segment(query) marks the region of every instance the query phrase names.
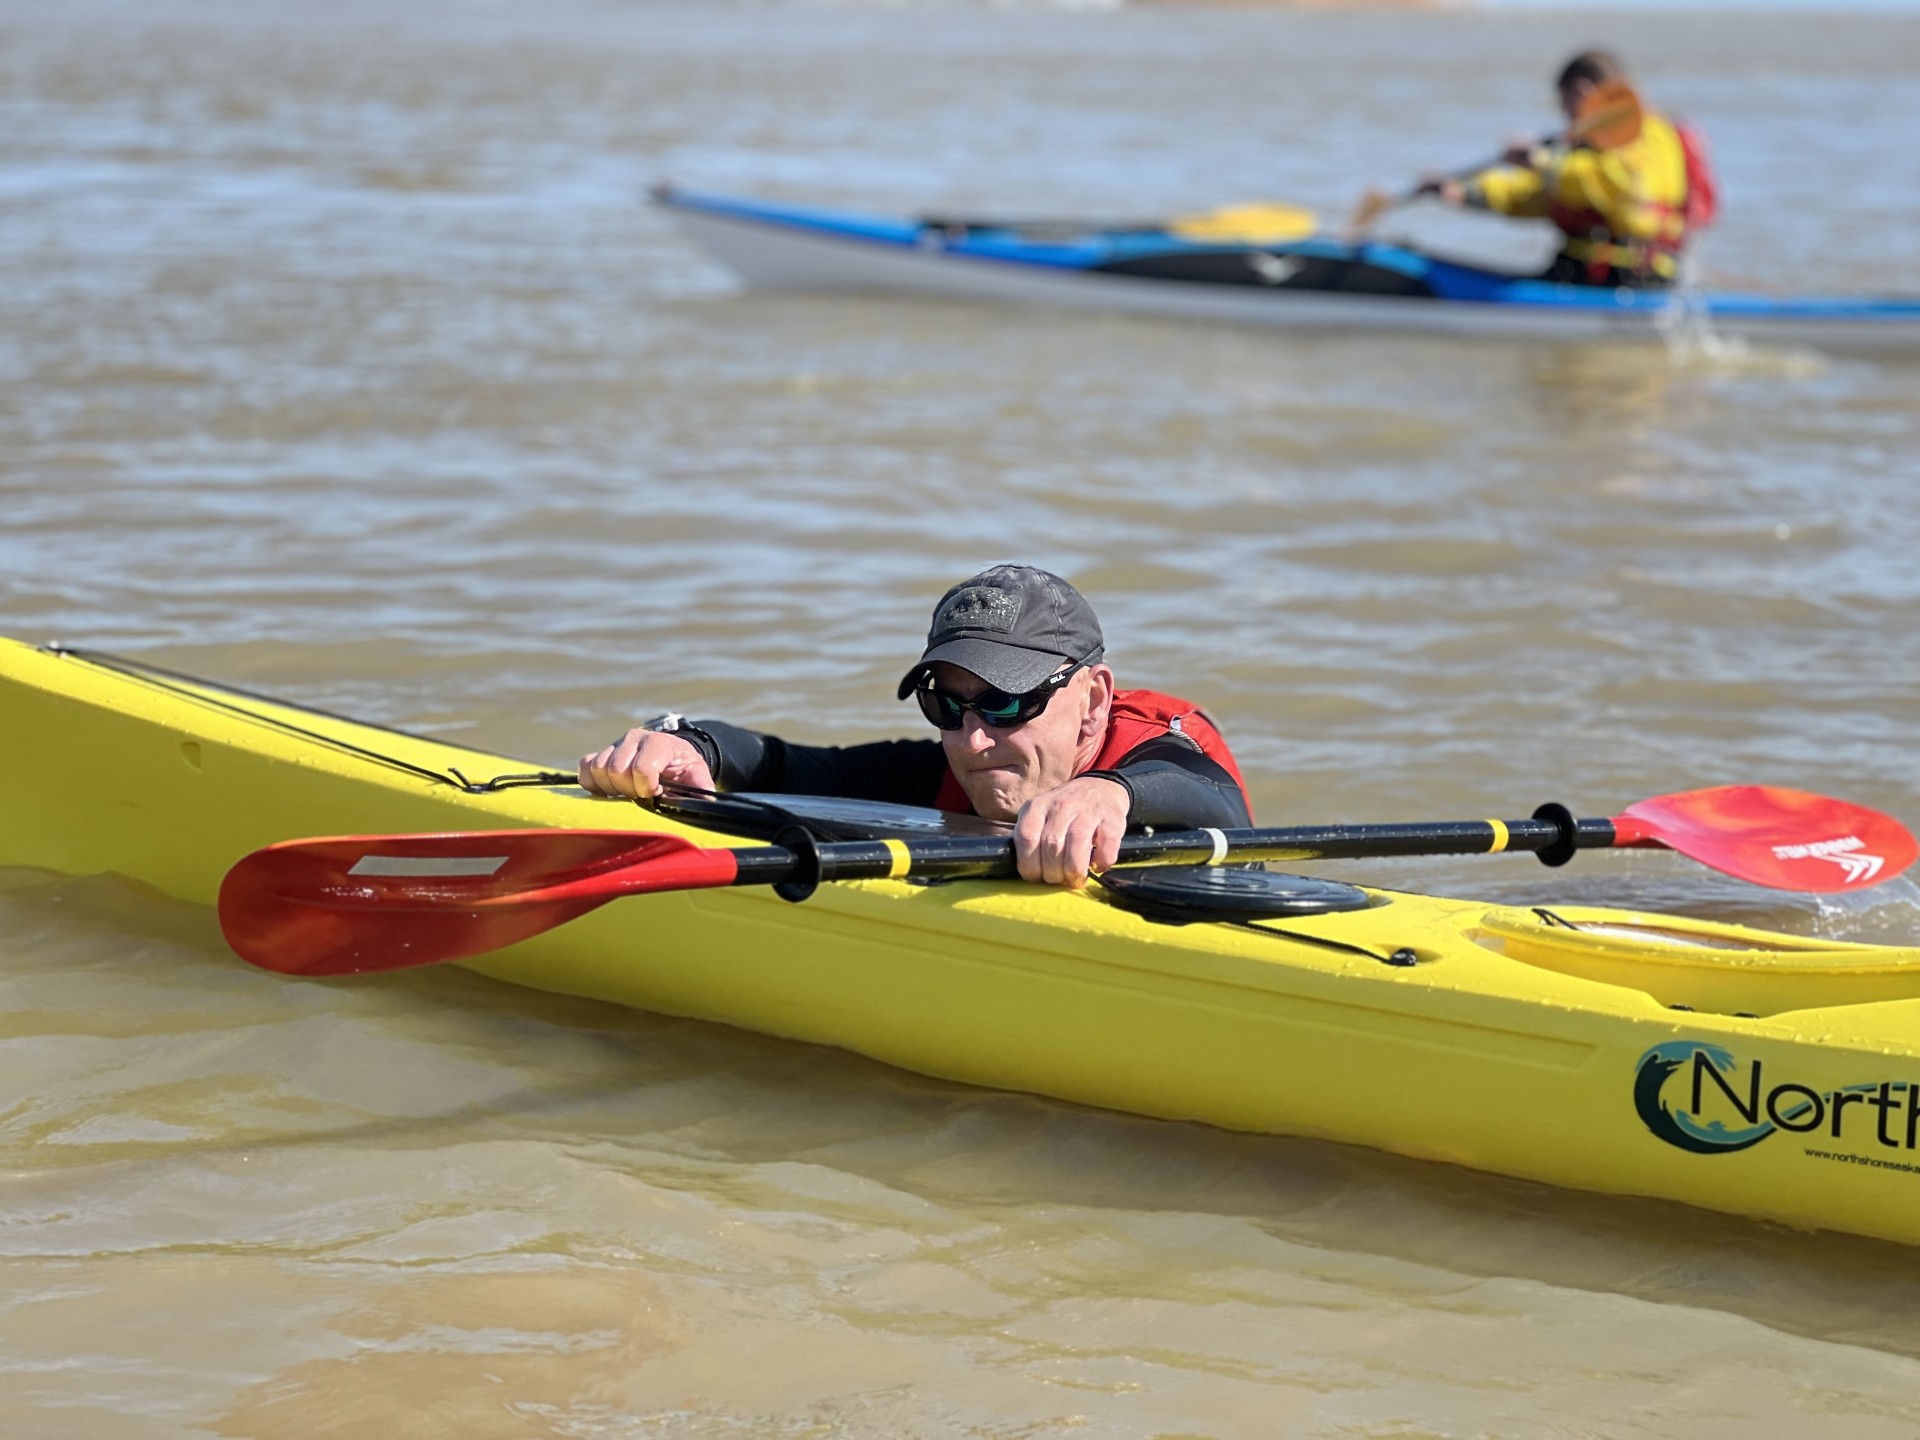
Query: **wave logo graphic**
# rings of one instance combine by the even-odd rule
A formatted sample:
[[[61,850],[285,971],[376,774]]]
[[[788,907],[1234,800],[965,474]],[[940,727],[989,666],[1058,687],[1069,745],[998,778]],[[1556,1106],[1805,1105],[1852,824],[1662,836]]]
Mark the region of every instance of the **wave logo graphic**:
[[[1823,1130],[1833,1141],[1912,1152],[1920,1147],[1920,1082],[1884,1080],[1820,1090],[1794,1080],[1768,1084],[1761,1059],[1742,1065],[1723,1047],[1694,1039],[1662,1042],[1645,1052],[1637,1062],[1633,1096],[1636,1112],[1651,1133],[1669,1145],[1694,1154],[1729,1154],[1750,1148],[1779,1130],[1801,1135]],[[1675,1075],[1682,1075],[1681,1092],[1687,1099],[1686,1109],[1675,1109],[1666,1094]],[[1729,1120],[1703,1118],[1712,1111],[1727,1116]]]
[[[1702,1064],[1711,1064],[1717,1076],[1735,1071],[1734,1057],[1724,1048],[1702,1042],[1682,1040],[1661,1043],[1645,1052],[1637,1064],[1633,1095],[1635,1109],[1641,1120],[1657,1138],[1684,1151],[1697,1154],[1731,1153],[1753,1147],[1776,1131],[1774,1123],[1762,1122],[1730,1130],[1719,1119],[1703,1123],[1697,1119],[1699,1088],[1696,1077],[1693,1111],[1670,1110],[1663,1093],[1669,1079],[1685,1067],[1696,1073]]]
[[[1866,851],[1862,839],[1850,835],[1829,840],[1771,847],[1775,857],[1782,860],[1812,858],[1830,861],[1840,866],[1846,873],[1846,880],[1848,884],[1870,883],[1883,867],[1884,857]]]

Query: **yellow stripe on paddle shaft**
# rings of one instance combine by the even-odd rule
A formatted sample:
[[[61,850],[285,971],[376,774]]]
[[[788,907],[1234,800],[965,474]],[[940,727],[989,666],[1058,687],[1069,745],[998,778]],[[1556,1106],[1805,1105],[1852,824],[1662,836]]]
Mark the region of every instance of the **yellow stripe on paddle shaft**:
[[[1306,238],[1318,230],[1315,212],[1296,205],[1277,202],[1254,202],[1226,206],[1210,211],[1175,217],[1167,223],[1167,232],[1187,240],[1256,244],[1279,243]]]
[[[911,868],[911,854],[905,842],[896,838],[889,838],[882,841],[891,856],[891,863],[887,879],[897,879],[907,875]]]
[[[1486,853],[1500,853],[1507,849],[1511,837],[1507,826],[1503,821],[1496,819],[1490,819],[1485,822],[1491,827],[1493,834],[1493,841]]]

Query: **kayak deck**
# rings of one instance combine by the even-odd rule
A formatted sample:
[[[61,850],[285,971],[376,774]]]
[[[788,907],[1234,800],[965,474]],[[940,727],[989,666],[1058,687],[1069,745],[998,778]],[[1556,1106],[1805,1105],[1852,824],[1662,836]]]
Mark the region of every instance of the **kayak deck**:
[[[1318,330],[1405,331],[1464,336],[1547,340],[1658,339],[1699,328],[1723,337],[1844,350],[1899,353],[1920,350],[1920,299],[1677,292],[1576,286],[1493,272],[1385,243],[1351,244],[1326,236],[1262,245],[1189,239],[1164,229],[902,219],[703,193],[662,185],[654,195],[695,241],[754,288],[835,292],[882,292],[1012,304],[1059,306]]]
[[[802,906],[752,888],[660,895],[620,902],[471,966],[503,980],[850,1049],[921,1073],[1167,1118],[1341,1140],[1589,1190],[1668,1197],[1718,1209],[1920,1243],[1920,1215],[1910,1203],[1920,1083],[1920,950],[1811,942],[1732,927],[1581,906],[1541,913],[1374,890],[1365,909],[1249,925],[1157,923],[1112,905],[1097,889],[1075,893],[999,881],[930,885],[881,880],[827,886]],[[0,641],[0,722],[34,760],[0,800],[0,865],[122,875],[190,902],[211,903],[224,871],[249,850],[298,836],[565,826],[666,831],[721,845],[738,843],[563,784],[497,784],[530,765],[103,659]],[[1683,956],[1655,973],[1634,947]],[[77,757],[118,755],[111,777]]]

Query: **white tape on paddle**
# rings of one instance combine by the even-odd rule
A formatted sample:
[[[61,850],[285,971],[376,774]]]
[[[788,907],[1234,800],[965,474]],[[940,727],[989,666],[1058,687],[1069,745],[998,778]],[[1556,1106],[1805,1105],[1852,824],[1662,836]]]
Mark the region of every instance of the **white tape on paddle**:
[[[440,878],[490,876],[499,871],[509,857],[505,856],[443,857],[423,857],[366,855],[357,861],[348,872],[352,876],[373,877]]]
[[[1219,865],[1227,858],[1229,851],[1229,843],[1224,831],[1210,827],[1202,827],[1201,833],[1211,837],[1213,845],[1212,857],[1202,863],[1210,866]]]

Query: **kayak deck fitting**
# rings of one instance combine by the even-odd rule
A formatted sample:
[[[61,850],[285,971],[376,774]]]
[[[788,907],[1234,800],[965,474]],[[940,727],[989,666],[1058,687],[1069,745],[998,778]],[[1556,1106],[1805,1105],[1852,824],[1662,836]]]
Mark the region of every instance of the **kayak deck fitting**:
[[[1666,916],[1575,905],[1527,909],[1361,888],[1362,905],[1239,923],[1173,923],[1125,908],[1100,886],[1073,893],[1010,882],[827,884],[801,906],[754,888],[667,893],[617,902],[470,966],[505,981],[845,1048],[924,1074],[1164,1118],[1335,1140],[1581,1189],[1664,1198],[1745,1215],[1920,1244],[1920,949],[1846,944]],[[661,831],[724,847],[738,839],[588,794],[526,764],[102,657],[0,641],[0,723],[35,760],[0,797],[0,864],[75,874],[115,873],[183,900],[210,905],[226,870],[253,849],[309,835],[557,827]],[[116,755],[110,771],[81,757]]]
[[[1528,340],[1660,339],[1702,330],[1716,337],[1847,351],[1920,352],[1920,299],[1789,296],[1575,286],[1489,271],[1383,242],[1350,243],[1325,236],[1265,243],[1192,238],[1166,228],[894,218],[712,194],[661,185],[653,196],[701,247],[754,288],[825,292],[878,292],[1017,304],[1058,306],[1327,331],[1397,331]]]

